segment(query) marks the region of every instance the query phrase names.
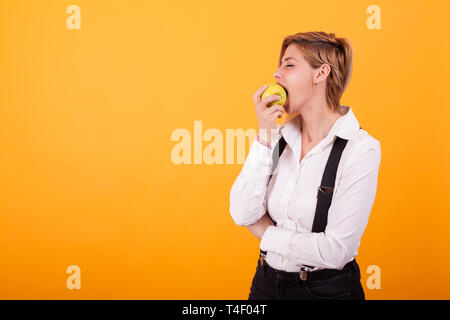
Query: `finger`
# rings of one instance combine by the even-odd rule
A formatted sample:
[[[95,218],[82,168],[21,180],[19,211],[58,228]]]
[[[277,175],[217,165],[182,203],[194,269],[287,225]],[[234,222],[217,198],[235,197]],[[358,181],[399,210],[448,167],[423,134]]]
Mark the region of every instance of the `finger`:
[[[263,85],[265,86],[260,87],[256,92],[253,97],[255,103],[259,103],[261,94],[262,94],[267,87],[269,86],[267,85]]]
[[[285,111],[284,106],[277,104],[277,107],[280,112],[284,113]]]
[[[260,96],[262,93],[264,89],[262,89],[266,87],[264,86],[262,87],[261,87],[257,90],[253,96],[253,98],[256,104],[259,100]]]
[[[284,108],[280,104],[276,103],[274,104],[268,108],[270,112],[268,113],[270,114],[274,112],[284,112]]]
[[[276,101],[281,99],[281,96],[277,95],[273,95],[265,97],[261,100],[262,103],[267,104],[273,101]]]
[[[281,118],[283,115],[283,113],[279,111],[274,112],[271,116],[272,120],[276,119],[277,118]]]
[[[278,109],[274,109],[271,113],[268,114],[268,117],[275,119],[276,118],[281,118],[284,114],[284,110],[282,111]]]

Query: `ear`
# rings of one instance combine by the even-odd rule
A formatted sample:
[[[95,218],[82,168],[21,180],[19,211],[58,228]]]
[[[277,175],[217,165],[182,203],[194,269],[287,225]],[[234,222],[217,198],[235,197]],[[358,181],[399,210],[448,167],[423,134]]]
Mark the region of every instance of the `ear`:
[[[331,67],[327,64],[322,64],[318,69],[314,70],[314,83],[318,83],[325,80],[330,73],[331,71]]]

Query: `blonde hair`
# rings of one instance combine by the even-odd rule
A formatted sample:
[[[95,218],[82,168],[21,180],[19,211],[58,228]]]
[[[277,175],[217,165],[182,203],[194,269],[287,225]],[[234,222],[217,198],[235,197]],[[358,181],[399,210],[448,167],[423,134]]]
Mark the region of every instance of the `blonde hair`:
[[[345,38],[336,38],[334,33],[316,32],[306,32],[304,33],[298,33],[286,37],[283,41],[278,63],[279,67],[281,64],[281,60],[287,48],[291,44],[295,44],[297,48],[301,51],[306,61],[315,69],[319,68],[322,64],[328,64],[331,69],[326,81],[326,99],[327,103],[335,113],[340,111],[340,98],[347,87],[351,78],[353,59],[353,50],[349,41]]]

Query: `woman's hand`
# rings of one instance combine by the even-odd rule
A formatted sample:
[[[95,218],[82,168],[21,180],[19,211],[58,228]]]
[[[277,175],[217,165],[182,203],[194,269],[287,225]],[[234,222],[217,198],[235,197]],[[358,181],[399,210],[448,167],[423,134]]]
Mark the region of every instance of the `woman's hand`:
[[[271,130],[277,128],[276,123],[276,117],[281,118],[284,112],[284,107],[278,104],[274,104],[270,107],[266,107],[270,102],[278,100],[281,98],[279,95],[274,95],[268,96],[262,99],[261,100],[261,96],[265,89],[267,89],[268,85],[264,85],[263,87],[259,88],[253,96],[258,123],[258,134],[262,139],[270,144],[271,142]]]
[[[254,235],[259,239],[261,240],[266,230],[269,226],[274,225],[274,224],[267,212],[266,212],[264,216],[254,224],[247,226],[247,227],[252,233]]]

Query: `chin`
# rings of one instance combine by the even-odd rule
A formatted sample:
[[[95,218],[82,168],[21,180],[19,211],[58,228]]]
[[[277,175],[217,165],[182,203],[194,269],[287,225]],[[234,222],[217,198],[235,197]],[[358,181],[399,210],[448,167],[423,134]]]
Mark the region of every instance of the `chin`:
[[[288,97],[285,107],[284,105],[284,109],[286,113],[286,114],[290,115],[293,114],[293,106],[290,105],[290,102]]]

